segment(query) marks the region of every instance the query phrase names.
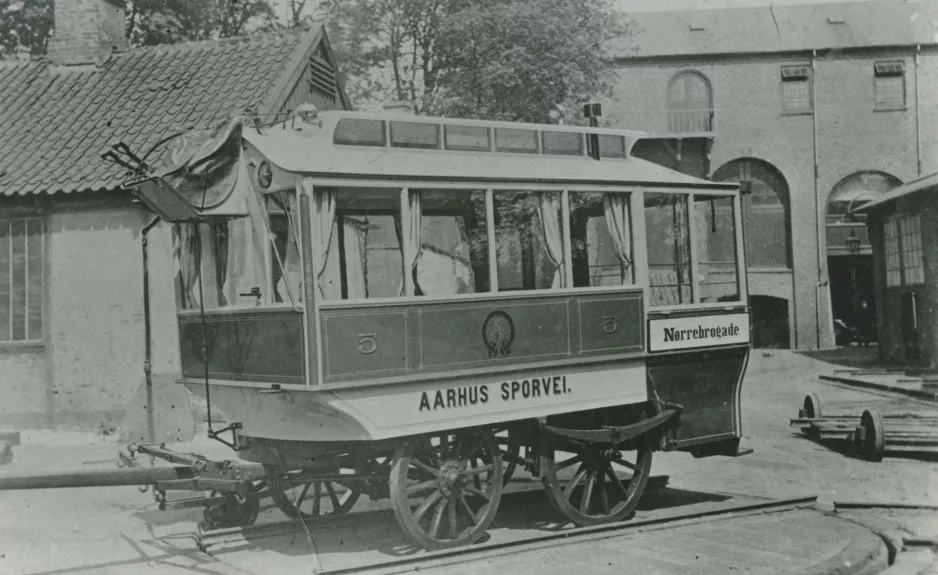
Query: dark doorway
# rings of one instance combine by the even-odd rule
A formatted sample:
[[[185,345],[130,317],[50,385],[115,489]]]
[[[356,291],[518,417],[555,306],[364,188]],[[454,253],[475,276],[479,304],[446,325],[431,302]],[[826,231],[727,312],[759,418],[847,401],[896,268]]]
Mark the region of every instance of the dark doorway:
[[[751,309],[753,325],[753,348],[769,348],[790,349],[790,339],[788,301],[784,299],[768,296],[749,296],[749,304]]]
[[[876,342],[876,315],[871,255],[838,255],[828,257],[832,314],[835,322],[842,322],[843,333],[856,334],[860,337],[847,338],[837,342],[838,345],[846,345],[852,342],[847,339],[860,339],[865,342]]]
[[[903,293],[901,301],[901,320],[902,338],[906,360],[918,360],[920,356],[917,310],[916,293]]]

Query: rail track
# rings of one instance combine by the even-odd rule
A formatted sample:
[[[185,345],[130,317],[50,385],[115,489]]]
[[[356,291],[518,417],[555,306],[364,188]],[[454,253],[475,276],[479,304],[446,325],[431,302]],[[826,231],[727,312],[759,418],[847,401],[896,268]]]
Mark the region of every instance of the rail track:
[[[387,575],[443,568],[447,566],[561,545],[570,545],[635,533],[664,529],[719,519],[729,519],[768,513],[777,513],[813,506],[817,503],[817,496],[798,497],[773,500],[724,504],[663,517],[640,519],[587,527],[573,527],[509,541],[485,542],[470,546],[444,550],[420,552],[365,564],[317,571],[321,575],[351,575],[356,574]],[[302,524],[296,520],[263,525],[206,532],[196,537],[196,543],[202,552],[211,555],[214,548],[244,540],[293,535],[303,531]],[[354,514],[314,519],[306,529],[318,530],[327,527],[335,527],[357,521]]]

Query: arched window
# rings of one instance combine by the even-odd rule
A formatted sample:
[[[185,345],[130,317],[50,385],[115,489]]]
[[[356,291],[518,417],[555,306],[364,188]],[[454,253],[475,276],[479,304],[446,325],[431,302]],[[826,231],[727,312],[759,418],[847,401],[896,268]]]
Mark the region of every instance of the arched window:
[[[752,194],[743,196],[742,203],[743,207],[742,211],[747,243],[746,247],[748,268],[791,268],[791,248],[789,188],[786,181],[780,172],[768,163],[754,159],[738,159],[725,164],[716,171],[712,177],[713,181],[730,182],[750,181],[752,185]]]
[[[695,72],[681,72],[670,80],[668,91],[669,128],[672,133],[693,133],[708,132],[712,130],[712,97],[710,84],[704,76]]]
[[[828,255],[841,255],[851,253],[848,238],[857,238],[852,249],[853,253],[870,253],[870,247],[865,214],[858,214],[848,219],[849,211],[900,185],[900,180],[884,172],[872,171],[862,171],[849,175],[834,186],[828,198],[826,209],[827,228],[826,233]]]

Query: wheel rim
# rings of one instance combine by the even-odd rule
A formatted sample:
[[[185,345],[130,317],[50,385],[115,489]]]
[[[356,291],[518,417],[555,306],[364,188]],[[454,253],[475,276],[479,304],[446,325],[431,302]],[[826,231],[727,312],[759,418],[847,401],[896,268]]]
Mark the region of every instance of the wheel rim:
[[[636,508],[647,484],[651,468],[652,450],[641,446],[636,450],[624,455],[621,451],[593,446],[566,447],[570,452],[558,462],[554,451],[548,448],[542,455],[545,473],[542,479],[550,503],[570,520],[579,525],[592,525],[625,520]]]
[[[398,523],[404,533],[417,545],[429,549],[442,549],[469,544],[481,538],[493,520],[501,497],[503,478],[502,460],[494,435],[489,430],[467,430],[456,433],[446,433],[406,440],[397,450],[391,472],[390,484],[392,508]]]

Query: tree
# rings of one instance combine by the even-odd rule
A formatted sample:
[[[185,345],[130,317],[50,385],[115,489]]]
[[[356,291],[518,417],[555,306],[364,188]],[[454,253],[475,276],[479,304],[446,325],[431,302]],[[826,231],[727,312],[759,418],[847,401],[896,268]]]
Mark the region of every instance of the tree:
[[[0,0],[0,59],[7,58],[38,56],[45,54],[53,28],[52,8],[54,0]]]
[[[613,38],[628,38],[630,30],[623,17],[613,10],[608,0],[332,0],[325,2],[330,13],[329,30],[353,100],[361,102],[400,99],[412,101],[418,112],[496,119],[542,121],[546,110],[557,103],[576,104],[606,91],[611,70],[606,43]]]
[[[134,46],[151,45],[232,37],[272,27],[276,16],[269,0],[132,0],[128,2],[127,31],[129,42]]]

